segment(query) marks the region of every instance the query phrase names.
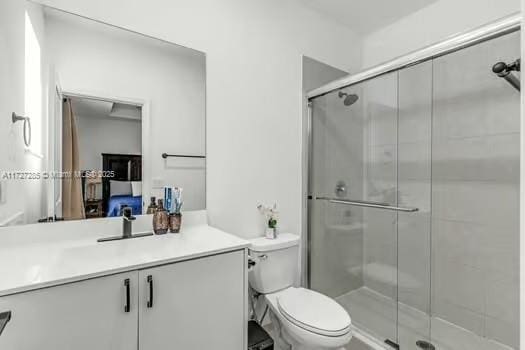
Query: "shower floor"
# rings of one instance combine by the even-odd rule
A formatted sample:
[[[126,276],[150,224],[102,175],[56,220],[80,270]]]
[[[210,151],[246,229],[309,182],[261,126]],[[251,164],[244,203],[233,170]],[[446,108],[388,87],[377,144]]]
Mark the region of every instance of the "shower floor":
[[[397,319],[399,320],[398,334],[401,350],[421,350],[415,345],[417,340],[428,339],[430,328],[432,333],[432,343],[438,350],[512,350],[512,348],[473,333],[437,317],[429,318],[427,314],[401,303],[397,303],[398,307]],[[396,330],[396,304],[394,300],[365,287],[362,287],[341,296],[336,299],[349,313],[357,332],[370,335],[378,339],[376,343],[380,344],[386,339],[392,337]]]

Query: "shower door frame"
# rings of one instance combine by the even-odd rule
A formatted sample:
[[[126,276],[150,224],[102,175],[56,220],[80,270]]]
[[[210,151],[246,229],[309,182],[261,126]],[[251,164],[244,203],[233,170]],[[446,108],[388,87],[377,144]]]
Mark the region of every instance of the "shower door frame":
[[[522,18],[521,13],[516,13],[469,31],[457,34],[447,39],[399,57],[393,59],[387,62],[372,67],[363,71],[334,81],[311,91],[307,92],[306,96],[308,101],[317,97],[325,95],[329,93],[370,79],[436,58],[507,34],[520,30]]]
[[[311,269],[311,223],[310,216],[312,212],[311,207],[311,200],[315,200],[312,193],[313,153],[313,119],[312,100],[338,90],[390,73],[452,53],[520,30],[522,19],[521,13],[518,12],[498,20],[465,32],[457,34],[437,43],[409,53],[350,76],[339,79],[306,93],[307,107],[308,111],[304,125],[304,140],[303,187],[302,205],[304,216],[302,223],[302,231],[306,242],[303,246],[301,264],[303,268],[302,276],[303,284],[310,289],[311,283],[310,273]]]

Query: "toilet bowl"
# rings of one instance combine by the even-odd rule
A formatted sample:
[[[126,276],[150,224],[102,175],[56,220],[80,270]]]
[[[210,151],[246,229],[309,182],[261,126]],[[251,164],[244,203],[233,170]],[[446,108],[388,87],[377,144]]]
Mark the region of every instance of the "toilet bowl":
[[[346,310],[330,298],[319,293],[307,289],[290,287],[282,291],[265,295],[266,302],[270,308],[273,323],[277,332],[293,350],[310,350],[340,349],[352,339],[351,326],[351,320]]]
[[[282,347],[294,350],[317,350],[340,349],[352,339],[351,324],[351,319],[346,310],[334,300],[320,293],[303,288],[293,287],[298,271],[298,257],[299,237],[291,234],[282,234],[276,239],[257,238],[251,241],[250,254],[256,265],[249,270],[249,280],[251,288],[263,295],[270,310],[270,317],[275,328],[277,339],[273,339]]]

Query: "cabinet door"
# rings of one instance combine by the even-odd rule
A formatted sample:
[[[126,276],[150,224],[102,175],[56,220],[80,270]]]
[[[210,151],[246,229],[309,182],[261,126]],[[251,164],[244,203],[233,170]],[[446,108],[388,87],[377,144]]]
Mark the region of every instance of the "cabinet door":
[[[13,316],[0,337],[0,349],[5,350],[118,350],[136,350],[137,346],[138,290],[137,286],[138,272],[126,273],[17,294],[0,298],[0,312],[11,310]],[[127,301],[127,289],[125,280],[129,280],[129,312],[124,311]]]
[[[244,250],[162,266],[140,271],[139,330],[139,350],[172,350],[176,349],[187,350],[218,349],[231,350],[244,350],[245,310],[245,261]],[[149,292],[152,285],[152,300]]]

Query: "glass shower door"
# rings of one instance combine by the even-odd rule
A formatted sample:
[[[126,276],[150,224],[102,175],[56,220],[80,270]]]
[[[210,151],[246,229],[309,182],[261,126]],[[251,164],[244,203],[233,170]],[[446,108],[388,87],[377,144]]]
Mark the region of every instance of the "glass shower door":
[[[311,170],[309,209],[309,280],[311,288],[334,298],[349,311],[355,327],[375,338],[398,344],[398,312],[397,308],[398,292],[398,252],[397,211],[392,208],[398,206],[398,81],[396,72],[319,97],[312,101]]]
[[[520,56],[520,33],[516,31],[460,50],[311,99],[311,139],[309,199],[309,282],[311,288],[333,297],[348,310],[358,337],[405,350],[436,349],[446,350],[519,349],[519,250],[520,94],[516,87],[520,73],[513,71],[514,79],[510,82],[493,73],[491,68],[498,62],[513,64]]]
[[[399,71],[398,159],[398,206],[410,206],[418,208],[417,212],[398,212],[398,340],[401,350],[415,350],[430,349],[424,346],[430,343],[430,334],[431,324],[430,320],[431,274],[431,226],[432,150],[431,146],[432,124],[432,60]]]
[[[439,349],[461,350],[488,349],[494,350],[519,349],[519,249],[520,93],[506,81],[493,73],[491,69],[498,62],[511,63],[520,57],[520,33],[519,31],[434,59],[433,129],[432,138],[433,161],[432,169],[432,343]]]

